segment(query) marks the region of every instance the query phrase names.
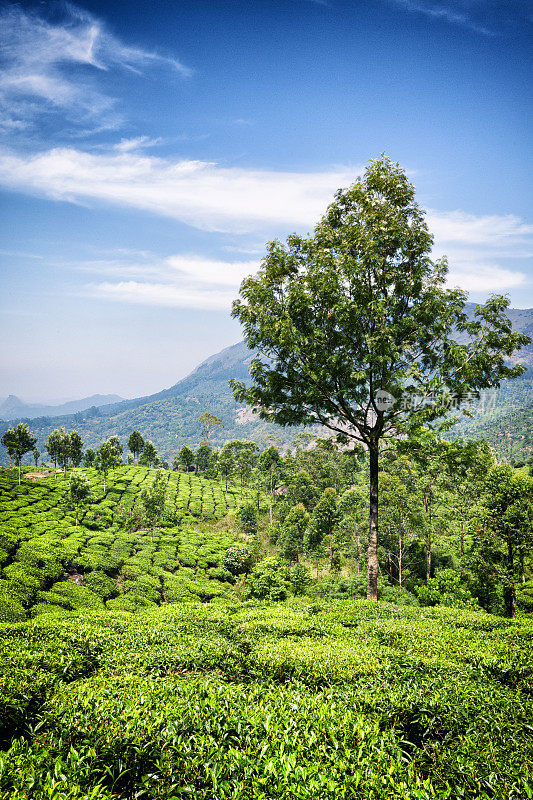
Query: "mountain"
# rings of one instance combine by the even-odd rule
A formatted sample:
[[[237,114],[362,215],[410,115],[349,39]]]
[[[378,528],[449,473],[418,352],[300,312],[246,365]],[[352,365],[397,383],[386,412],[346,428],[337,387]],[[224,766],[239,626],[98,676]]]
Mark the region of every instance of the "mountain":
[[[221,418],[225,428],[218,428],[211,436],[211,444],[218,445],[232,438],[249,439],[265,445],[271,437],[276,437],[278,446],[290,442],[299,428],[283,428],[258,419],[251,411],[234,400],[228,384],[228,379],[248,380],[252,355],[243,341],[208,358],[189,375],[167,389],[152,395],[108,404],[103,407],[91,399],[92,408],[73,414],[52,418],[47,414],[30,420],[27,413],[0,427],[0,434],[15,421],[26,418],[38,439],[38,448],[44,454],[44,443],[52,430],[60,425],[79,431],[86,446],[95,447],[105,438],[118,434],[125,446],[132,429],[138,429],[144,437],[152,440],[164,458],[171,461],[183,443],[196,448],[202,438],[198,418],[202,412],[209,411]],[[527,375],[516,381],[505,381],[500,389],[485,393],[474,409],[475,419],[461,422],[456,435],[469,436],[471,429],[477,437],[482,426],[498,419],[498,424],[505,426],[504,418],[508,414],[515,414],[533,405],[533,345],[528,345],[519,356],[529,367]],[[508,314],[516,330],[528,333],[533,339],[533,310],[508,309]],[[472,315],[475,305],[468,303],[467,309]],[[0,464],[6,460],[5,453],[0,453]],[[507,456],[503,449],[500,455]]]
[[[122,401],[121,397],[115,394],[105,395],[96,394],[89,397],[78,400],[66,402],[58,405],[34,404],[27,404],[14,395],[10,395],[0,403],[0,419],[7,420],[14,420],[23,417],[30,419],[43,416],[56,417],[68,415],[84,411],[91,407],[98,407],[116,403]]]

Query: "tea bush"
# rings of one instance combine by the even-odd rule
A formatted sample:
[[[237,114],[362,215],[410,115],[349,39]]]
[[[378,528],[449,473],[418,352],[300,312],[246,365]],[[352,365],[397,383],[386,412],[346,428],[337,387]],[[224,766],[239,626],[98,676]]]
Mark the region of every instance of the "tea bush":
[[[305,598],[272,605],[254,602],[181,603],[146,607],[135,614],[85,612],[78,616],[42,615],[29,622],[3,626],[0,650],[1,675],[0,696],[4,751],[0,758],[0,798],[58,797],[119,799],[141,797],[169,800],[189,796],[205,800],[265,798],[340,798],[430,800],[452,798],[507,800],[530,797],[533,789],[530,767],[533,758],[531,621],[498,619],[476,610],[369,603],[364,600],[323,600],[312,604]],[[177,586],[179,573],[164,580]]]

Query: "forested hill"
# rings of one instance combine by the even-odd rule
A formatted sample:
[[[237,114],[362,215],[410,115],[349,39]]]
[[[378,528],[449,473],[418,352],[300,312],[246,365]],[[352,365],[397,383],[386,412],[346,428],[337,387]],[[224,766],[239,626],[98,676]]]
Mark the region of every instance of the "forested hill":
[[[171,460],[183,443],[196,447],[202,438],[198,418],[203,411],[210,411],[222,419],[224,427],[212,434],[211,443],[216,445],[233,438],[248,439],[264,444],[272,437],[278,437],[277,445],[290,442],[298,429],[284,429],[258,419],[234,400],[228,383],[229,379],[248,380],[252,355],[243,341],[210,357],[196,368],[192,373],[169,388],[155,394],[104,406],[60,417],[32,418],[27,414],[13,421],[28,421],[31,428],[38,437],[38,448],[44,456],[44,442],[52,430],[60,425],[79,430],[86,446],[94,446],[113,434],[126,439],[134,428],[140,430],[144,437],[153,441],[162,457]],[[525,420],[518,413],[533,405],[533,345],[528,345],[520,354],[520,360],[528,366],[528,372],[523,379],[505,384],[487,404],[486,397],[475,413],[475,419],[461,424],[460,435],[469,435],[470,430],[480,439],[486,426],[498,421],[498,434],[494,436],[490,427],[488,438],[502,456],[508,457],[509,439],[505,432],[511,430],[513,456],[520,458],[523,441],[521,426]],[[533,337],[533,309],[508,309],[508,315],[516,330],[524,332]],[[0,425],[0,433],[13,425],[12,421]],[[6,457],[4,451],[0,455],[0,463],[6,463]],[[476,305],[468,303],[467,310],[472,313]]]

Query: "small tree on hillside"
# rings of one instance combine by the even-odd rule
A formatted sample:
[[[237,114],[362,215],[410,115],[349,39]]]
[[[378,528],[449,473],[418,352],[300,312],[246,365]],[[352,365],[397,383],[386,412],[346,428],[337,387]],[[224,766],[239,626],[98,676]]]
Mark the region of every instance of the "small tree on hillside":
[[[476,538],[474,550],[478,563],[478,570],[493,570],[503,587],[506,616],[514,617],[516,604],[515,583],[525,553],[531,550],[533,543],[533,478],[515,470],[509,464],[500,464],[493,468],[486,479],[486,493],[484,502],[488,512],[486,525]]]
[[[338,503],[337,492],[332,488],[326,488],[311,515],[310,521],[307,532],[306,541],[307,546],[310,551],[314,551],[327,539],[329,544],[330,562],[330,568],[334,566],[334,559],[336,554],[334,544],[333,537],[341,517],[338,507]]]
[[[201,427],[203,436],[206,444],[209,444],[209,437],[211,433],[215,428],[220,427],[224,427],[223,423],[217,416],[209,412],[205,412],[200,415],[199,420]]]
[[[115,435],[108,439],[108,443],[111,450],[111,457],[112,459],[111,464],[113,475],[113,484],[115,481],[115,468],[122,464],[123,452],[123,448],[121,443],[119,437]]]
[[[91,448],[87,448],[83,455],[83,465],[87,468],[91,468],[94,464],[96,456],[96,452]]]
[[[370,164],[363,175],[347,191],[340,191],[311,236],[290,235],[285,246],[277,240],[270,243],[260,271],[244,280],[232,313],[243,325],[246,343],[254,354],[250,370],[252,386],[233,380],[234,397],[249,404],[263,418],[285,425],[320,423],[336,433],[341,441],[355,440],[365,444],[369,453],[370,484],[367,598],[377,600],[378,554],[378,479],[380,444],[385,437],[418,428],[449,414],[451,401],[523,373],[524,367],[505,365],[516,349],[530,341],[526,335],[514,333],[505,312],[510,301],[502,296],[492,296],[484,305],[476,307],[473,321],[465,313],[466,291],[446,288],[447,262],[430,259],[433,241],[404,170],[384,157]]]
[[[58,432],[57,443],[57,461],[59,465],[63,470],[66,476],[66,471],[69,465],[71,450],[71,443],[69,434],[66,431],[64,427],[61,427]]]
[[[144,446],[144,440],[142,436],[138,430],[134,430],[131,434],[128,440],[128,448],[132,453],[135,460],[142,451]]]
[[[243,499],[243,492],[244,486],[248,483],[252,470],[257,459],[259,448],[256,443],[249,441],[234,440],[234,441],[227,443],[228,448],[232,451],[234,460],[235,470],[239,476],[240,482],[240,498]]]
[[[228,487],[228,480],[233,473],[235,466],[235,461],[233,451],[229,443],[226,443],[220,452],[218,458],[218,468],[221,478],[225,480],[225,490],[227,493]]]
[[[145,516],[151,530],[161,518],[164,509],[165,495],[167,482],[165,478],[165,474],[163,470],[158,469],[156,473],[154,481],[151,486],[141,491],[141,501],[144,508]]]
[[[32,456],[34,460],[34,464],[36,468],[38,465],[39,459],[41,454],[38,449],[34,448],[32,452]]]
[[[59,455],[60,455],[60,431],[56,428],[49,436],[45,446],[50,458],[54,464],[54,478],[56,478],[56,473]]]
[[[16,427],[5,432],[2,437],[1,442],[15,462],[18,467],[18,483],[21,484],[21,461],[26,453],[33,451],[37,440],[32,434],[26,424],[19,423]]]
[[[186,472],[194,462],[194,455],[191,449],[187,445],[183,445],[178,455],[178,463],[182,466]]]
[[[82,462],[82,458],[83,442],[80,435],[79,435],[78,431],[74,430],[69,433],[70,441],[70,459],[72,464],[75,468],[79,466]]]
[[[280,476],[282,467],[282,461],[279,452],[275,446],[271,446],[262,452],[259,458],[258,463],[259,470],[266,476],[267,480],[270,498],[269,503],[269,516],[270,524],[272,524],[273,518],[272,507],[274,490],[276,486],[276,479]]]
[[[103,487],[104,495],[106,491],[106,481],[107,475],[114,463],[114,460],[116,456],[112,444],[111,446],[108,439],[100,445],[97,451],[95,461],[95,466],[98,472],[102,474],[104,483]]]
[[[196,453],[195,460],[197,471],[204,472],[209,471],[212,465],[213,459],[213,453],[212,449],[205,443],[200,445]]]
[[[76,510],[76,526],[78,525],[79,505],[88,499],[90,495],[90,486],[88,480],[82,471],[75,470],[70,474],[69,487],[69,495],[71,502],[75,504]]]
[[[138,463],[141,465],[151,467],[157,462],[158,456],[156,449],[152,442],[149,440],[145,440],[142,453]]]
[[[256,535],[258,528],[257,512],[253,504],[249,503],[240,507],[238,514],[238,524],[240,529],[247,535]]]
[[[310,516],[301,502],[291,508],[282,525],[278,543],[280,550],[280,555],[290,562],[297,561],[304,548],[304,538],[309,522]]]

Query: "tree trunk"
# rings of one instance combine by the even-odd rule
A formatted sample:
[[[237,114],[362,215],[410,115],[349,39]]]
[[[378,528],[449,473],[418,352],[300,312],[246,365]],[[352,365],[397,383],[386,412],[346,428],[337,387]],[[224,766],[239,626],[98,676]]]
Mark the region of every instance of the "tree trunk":
[[[400,588],[402,587],[402,533],[400,527],[399,538],[399,543],[398,566],[398,580]]]
[[[378,556],[377,550],[378,546],[378,461],[379,447],[378,440],[371,439],[369,445],[370,485],[370,510],[368,556],[367,599],[372,600],[377,600]]]
[[[273,519],[272,509],[273,493],[273,479],[272,472],[271,470],[270,477],[270,500],[269,513],[270,525],[272,525]]]
[[[18,481],[19,487],[21,484],[21,459],[19,459],[18,462]]]
[[[507,542],[508,548],[508,584],[505,586],[504,595],[506,610],[506,616],[513,618],[515,617],[516,598],[515,595],[515,587],[513,571],[514,563],[514,555],[513,546],[510,535]]]
[[[431,532],[429,528],[426,537],[426,584],[430,580],[431,576]]]

